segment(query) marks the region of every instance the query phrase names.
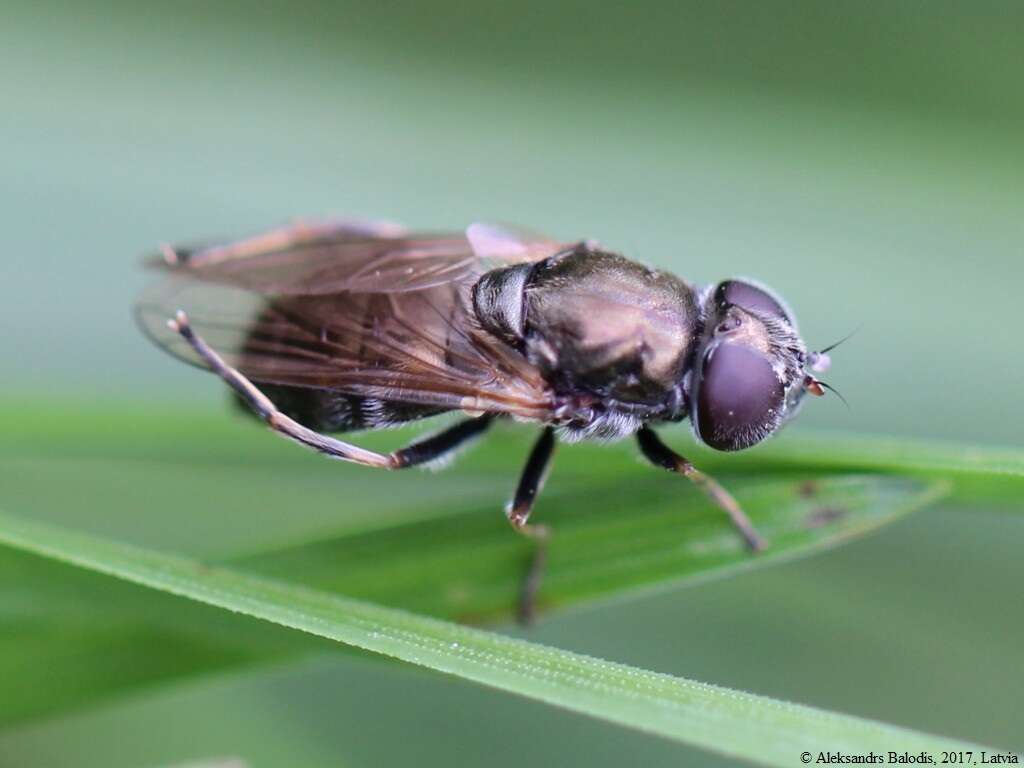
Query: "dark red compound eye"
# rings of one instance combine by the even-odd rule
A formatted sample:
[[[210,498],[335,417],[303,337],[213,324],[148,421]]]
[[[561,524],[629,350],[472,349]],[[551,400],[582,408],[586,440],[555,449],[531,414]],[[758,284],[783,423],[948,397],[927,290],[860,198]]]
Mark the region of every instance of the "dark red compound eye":
[[[719,284],[715,293],[715,302],[718,307],[734,305],[758,314],[776,317],[787,321],[791,321],[784,307],[766,291],[751,284],[737,280],[729,280]]]
[[[785,390],[767,358],[745,344],[723,343],[712,348],[705,357],[697,387],[697,430],[702,440],[711,447],[723,451],[741,450],[761,441],[778,427],[785,399]]]

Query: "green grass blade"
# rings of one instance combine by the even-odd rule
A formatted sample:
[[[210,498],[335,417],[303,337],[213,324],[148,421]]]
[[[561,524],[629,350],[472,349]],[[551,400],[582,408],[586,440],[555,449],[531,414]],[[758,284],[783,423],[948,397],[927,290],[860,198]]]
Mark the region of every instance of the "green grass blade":
[[[234,616],[208,606],[190,602],[9,547],[0,547],[0,716],[0,727],[78,709],[88,704],[147,689],[166,682],[272,662],[323,649],[326,642],[266,623]]]
[[[633,489],[618,483],[567,482],[566,487],[545,497],[546,518],[555,530],[540,608],[565,608],[587,602],[696,583],[807,554],[870,531],[931,500],[943,489],[933,483],[867,476],[750,482],[736,478],[732,486],[770,543],[768,552],[750,557],[720,511],[681,479],[661,472]],[[20,695],[0,698],[0,724],[48,714],[171,679],[267,661],[314,650],[317,645],[290,632],[286,638],[259,623],[231,632],[217,613],[197,606],[169,606],[167,598],[11,549],[0,549],[0,618],[8,630],[0,636],[0,674]],[[389,518],[371,531],[357,517],[355,531],[228,560],[231,567],[440,617],[483,623],[510,619],[515,609],[520,579],[532,553],[530,543],[513,534],[491,503],[472,496],[438,502],[420,498],[420,520],[400,524]],[[245,473],[226,482],[215,471],[212,484],[205,487],[196,468],[187,469],[191,483],[182,497],[172,493],[181,483],[177,466],[132,468],[129,485],[114,480],[123,469],[119,462],[88,462],[77,475],[78,463],[49,462],[39,468],[48,484],[21,488],[36,504],[50,492],[80,494],[96,500],[110,484],[122,495],[121,506],[133,497],[125,490],[139,483],[147,488],[146,518],[188,529],[204,518],[221,518],[236,525],[252,517],[254,508],[230,494],[263,479],[263,471]],[[8,493],[30,481],[34,464],[6,463]],[[110,664],[108,659],[138,656],[132,664]],[[179,500],[195,499],[188,508],[178,509]],[[47,683],[55,677],[64,681],[59,687]]]
[[[165,460],[293,463],[304,461],[304,453],[293,446],[285,446],[242,417],[215,412],[180,409],[162,411],[136,404],[96,405],[88,402],[72,408],[29,401],[0,407],[5,434],[0,437],[0,452],[72,457],[80,455]],[[936,475],[1011,477],[1024,478],[1024,451],[1017,447],[976,445],[956,441],[812,430],[795,425],[753,450],[727,455],[695,447],[683,427],[666,430],[666,435],[684,451],[719,471],[746,471],[749,467],[840,472],[853,469],[899,473],[915,472]],[[627,446],[578,445],[559,453],[556,472],[593,472],[594,467],[615,469],[617,473],[640,472],[644,468],[621,465]],[[529,446],[528,430],[518,430],[523,437],[487,439],[474,453],[474,465],[513,473],[518,466],[509,466],[509,452],[494,445],[510,441],[519,462]],[[402,434],[360,435],[359,442],[376,448],[392,448],[402,442]]]
[[[737,479],[729,485],[769,545],[765,553],[751,555],[722,512],[684,481],[667,474],[641,486],[617,483],[574,483],[545,497],[544,519],[553,532],[538,607],[546,610],[704,581],[802,556],[866,533],[935,499],[944,492],[945,484],[866,476],[818,478],[812,481],[775,480],[767,482]],[[520,581],[531,561],[533,543],[512,533],[490,503],[452,516],[430,516],[421,522],[312,542],[229,561],[242,569],[440,617],[475,623],[491,623],[514,618]]]
[[[529,431],[504,426],[445,474],[381,473],[324,461],[266,433],[260,426],[226,413],[161,413],[135,407],[41,408],[2,408],[6,427],[0,439],[0,503],[35,518],[190,554],[249,572],[439,617],[481,623],[506,620],[512,611],[530,545],[510,532],[499,511],[530,442]],[[954,477],[956,493],[984,494],[1010,509],[1019,510],[1021,452],[899,439],[886,441],[793,430],[756,451],[729,457],[683,448],[726,480],[774,546],[766,555],[749,558],[726,522],[687,482],[639,463],[630,445],[564,447],[536,516],[553,525],[556,533],[541,607],[559,609],[702,581],[810,553],[876,527],[935,497],[939,486],[899,478],[835,477],[836,469]],[[317,646],[296,633],[266,632],[250,626],[237,633],[223,631],[209,609],[170,608],[168,600],[133,588],[109,594],[110,586],[83,585],[73,569],[40,560],[28,570],[0,552],[0,619],[8,630],[0,638],[0,676],[27,694],[0,700],[0,723],[52,713],[163,681],[305,653]],[[128,668],[107,663],[142,643],[155,650]],[[406,434],[360,435],[360,442],[378,448],[394,447]],[[666,439],[685,447],[683,430],[666,430]],[[74,589],[79,612],[64,599]],[[815,478],[815,494],[807,494],[807,479]],[[966,450],[968,470],[956,472]]]
[[[546,647],[402,611],[115,542],[53,526],[0,514],[0,539],[11,546],[156,589],[389,656],[602,719],[764,765],[791,766],[803,751],[839,751],[854,753],[895,750],[908,752],[971,749],[970,745],[901,728],[703,684]]]
[[[761,449],[737,455],[734,464],[738,470],[747,464],[768,467],[798,467],[810,470],[835,470],[839,468],[950,476],[984,476],[1018,478],[1024,477],[1024,452],[1018,448],[976,445],[969,443],[890,436],[805,430],[795,429],[781,435]]]

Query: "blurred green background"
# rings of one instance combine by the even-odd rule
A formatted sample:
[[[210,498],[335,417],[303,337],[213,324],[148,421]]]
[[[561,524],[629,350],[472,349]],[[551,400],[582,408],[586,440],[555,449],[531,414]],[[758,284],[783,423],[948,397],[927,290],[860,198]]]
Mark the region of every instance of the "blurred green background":
[[[248,233],[297,215],[334,214],[388,218],[425,228],[461,228],[475,219],[519,223],[568,239],[587,236],[699,282],[743,274],[772,284],[796,309],[809,344],[822,346],[861,326],[860,334],[836,352],[831,380],[852,403],[848,412],[833,398],[809,404],[799,425],[1019,445],[1024,353],[1019,331],[1024,269],[1024,5],[1010,2],[718,3],[431,3],[0,3],[0,217],[5,245],[0,272],[3,399],[17,408],[74,410],[102,403],[228,418],[220,387],[149,348],[129,320],[130,301],[147,280],[138,257],[159,242]],[[532,639],[656,669],[1006,747],[1024,749],[1020,519],[989,506],[966,509],[946,504],[833,554],[684,591],[554,616],[529,633]],[[531,764],[729,764],[677,746],[406,667],[334,654],[273,669],[176,684],[85,711],[0,732],[0,765],[158,766],[211,755],[242,755],[254,765]],[[65,513],[81,527],[126,518],[127,512],[84,505]],[[175,548],[200,552],[214,544],[185,528]],[[302,531],[304,510],[295,507],[281,530]],[[260,535],[274,539],[274,517],[259,520]]]

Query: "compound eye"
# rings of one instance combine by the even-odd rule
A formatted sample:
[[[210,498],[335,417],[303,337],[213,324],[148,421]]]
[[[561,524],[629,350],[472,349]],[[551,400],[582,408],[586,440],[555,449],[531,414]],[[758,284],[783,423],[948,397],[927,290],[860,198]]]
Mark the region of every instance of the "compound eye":
[[[729,280],[719,284],[715,293],[715,302],[718,307],[723,307],[729,305],[735,305],[757,314],[775,317],[791,322],[787,312],[777,299],[771,296],[768,292],[749,283],[737,280]]]
[[[705,356],[696,393],[697,413],[697,430],[703,442],[715,449],[725,451],[741,450],[761,441],[779,426],[785,399],[785,390],[767,358],[745,344],[723,343],[715,346]]]

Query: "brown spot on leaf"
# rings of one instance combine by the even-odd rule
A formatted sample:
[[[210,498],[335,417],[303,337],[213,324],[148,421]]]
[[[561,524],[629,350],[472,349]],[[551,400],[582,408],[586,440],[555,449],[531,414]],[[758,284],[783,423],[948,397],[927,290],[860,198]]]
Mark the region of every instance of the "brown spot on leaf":
[[[849,512],[848,508],[840,507],[826,507],[818,507],[808,515],[805,521],[805,528],[819,528],[837,521],[846,516]]]
[[[799,485],[798,490],[799,495],[803,498],[812,498],[816,496],[819,491],[820,487],[818,482],[814,480],[807,480]]]

